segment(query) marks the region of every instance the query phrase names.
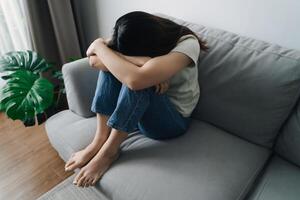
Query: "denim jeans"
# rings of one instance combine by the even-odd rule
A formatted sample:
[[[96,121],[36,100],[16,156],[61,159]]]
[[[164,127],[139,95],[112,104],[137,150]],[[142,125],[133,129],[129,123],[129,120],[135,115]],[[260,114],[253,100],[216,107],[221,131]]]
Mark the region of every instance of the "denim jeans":
[[[109,116],[107,125],[118,130],[129,133],[138,130],[147,137],[154,139],[165,139],[179,136],[185,133],[188,128],[191,119],[188,117],[184,117],[179,113],[171,102],[166,94],[159,94],[155,92],[155,86],[140,90],[132,90],[115,78],[110,72],[100,71],[99,73],[97,85],[91,108],[92,112],[93,112]]]

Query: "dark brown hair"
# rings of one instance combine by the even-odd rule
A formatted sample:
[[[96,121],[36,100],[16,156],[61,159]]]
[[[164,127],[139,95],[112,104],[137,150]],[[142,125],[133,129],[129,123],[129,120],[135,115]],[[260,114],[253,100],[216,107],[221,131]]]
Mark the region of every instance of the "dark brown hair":
[[[114,28],[112,37],[108,45],[111,48],[125,55],[132,56],[148,56],[152,57],[159,56],[169,53],[176,45],[178,41],[182,36],[190,34],[194,35],[198,39],[199,43],[201,49],[205,51],[208,49],[206,42],[201,39],[191,30],[187,27],[176,23],[168,19],[153,15],[145,12],[139,11],[135,11],[126,14],[120,17],[116,22]]]

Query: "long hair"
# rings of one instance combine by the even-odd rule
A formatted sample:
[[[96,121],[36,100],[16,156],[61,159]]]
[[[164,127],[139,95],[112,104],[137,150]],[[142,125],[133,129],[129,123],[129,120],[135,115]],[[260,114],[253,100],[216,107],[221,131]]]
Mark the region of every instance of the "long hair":
[[[126,14],[120,17],[116,22],[113,30],[113,34],[108,46],[112,49],[121,53],[125,55],[132,56],[147,56],[154,57],[163,55],[169,53],[176,45],[178,41],[182,36],[190,34],[194,35],[198,40],[200,47],[204,51],[208,49],[206,42],[201,39],[191,30],[188,27],[180,25],[170,20],[144,12],[140,11],[135,11]]]

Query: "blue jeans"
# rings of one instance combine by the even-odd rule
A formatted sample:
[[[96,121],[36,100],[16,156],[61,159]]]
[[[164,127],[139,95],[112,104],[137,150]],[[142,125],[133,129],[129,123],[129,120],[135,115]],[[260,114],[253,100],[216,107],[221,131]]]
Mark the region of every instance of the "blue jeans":
[[[92,112],[93,112],[109,116],[107,125],[118,130],[129,133],[139,129],[141,133],[150,138],[155,139],[163,139],[172,138],[184,134],[188,128],[191,119],[188,117],[184,117],[178,112],[170,101],[166,94],[157,94],[155,91],[155,86],[140,90],[132,90],[115,78],[110,72],[100,71],[99,73],[97,85],[91,108]]]

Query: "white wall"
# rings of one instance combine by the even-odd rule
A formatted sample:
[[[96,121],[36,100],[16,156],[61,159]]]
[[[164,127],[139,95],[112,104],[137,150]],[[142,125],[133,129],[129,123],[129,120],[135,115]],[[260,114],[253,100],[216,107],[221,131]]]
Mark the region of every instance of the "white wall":
[[[139,10],[150,12],[159,12],[193,22],[219,28],[240,34],[275,43],[291,48],[300,49],[300,0],[207,0],[118,0],[78,0],[83,18],[84,33],[85,32],[88,43],[99,35],[103,37],[109,36],[112,30],[114,23],[118,17],[130,11]]]

